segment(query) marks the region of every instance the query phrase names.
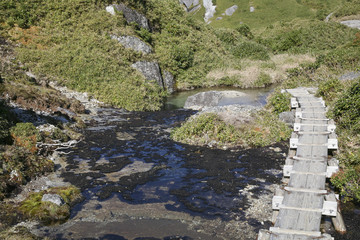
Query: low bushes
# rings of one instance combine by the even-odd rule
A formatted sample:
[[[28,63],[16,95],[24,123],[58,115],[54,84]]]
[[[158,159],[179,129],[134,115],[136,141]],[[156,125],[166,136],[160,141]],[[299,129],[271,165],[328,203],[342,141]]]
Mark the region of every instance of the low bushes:
[[[54,163],[46,158],[36,155],[32,153],[26,148],[19,146],[3,146],[2,149],[3,152],[0,155],[0,183],[0,200],[7,196],[21,185],[25,183],[35,177],[44,174],[44,173],[53,171],[54,167]]]
[[[174,140],[189,144],[202,145],[211,145],[220,147],[225,146],[259,147],[264,146],[287,139],[290,135],[291,131],[286,124],[278,120],[277,116],[266,111],[260,111],[253,114],[251,123],[244,123],[243,125],[236,127],[230,124],[225,123],[216,113],[206,113],[193,117],[188,120],[180,127],[173,130],[171,136]]]
[[[271,109],[271,111],[277,114],[279,114],[283,112],[290,111],[290,103],[291,95],[288,93],[281,93],[280,90],[277,90],[269,96],[268,101],[267,107]]]
[[[73,186],[67,187],[60,187],[52,188],[37,193],[33,193],[26,199],[20,204],[19,210],[29,218],[40,221],[47,225],[52,224],[65,222],[70,216],[70,207],[81,199],[82,197],[81,193],[79,189]],[[60,206],[54,203],[46,201],[41,201],[44,194],[57,194],[63,199],[65,203]]]
[[[232,48],[232,51],[233,55],[239,58],[248,58],[254,60],[269,60],[270,58],[268,51],[264,46],[254,42],[250,41],[245,41],[238,44]]]

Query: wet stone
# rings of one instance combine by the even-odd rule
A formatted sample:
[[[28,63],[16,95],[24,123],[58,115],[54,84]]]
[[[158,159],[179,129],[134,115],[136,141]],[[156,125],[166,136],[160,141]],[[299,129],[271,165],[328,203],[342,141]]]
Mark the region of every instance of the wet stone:
[[[65,201],[64,200],[60,195],[56,194],[44,194],[41,201],[44,202],[49,201],[47,202],[51,202],[59,206],[61,206],[65,204]]]

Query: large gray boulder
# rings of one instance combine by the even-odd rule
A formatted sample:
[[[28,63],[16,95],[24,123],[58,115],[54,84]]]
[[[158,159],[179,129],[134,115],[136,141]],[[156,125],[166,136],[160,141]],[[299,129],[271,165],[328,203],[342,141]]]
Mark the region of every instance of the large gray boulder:
[[[61,206],[65,204],[65,202],[61,196],[57,194],[44,194],[41,201],[46,202],[46,201],[51,202],[59,206]]]
[[[237,5],[233,5],[233,6],[227,9],[226,8],[225,14],[228,16],[234,15],[233,14],[238,8],[238,6]]]
[[[345,21],[341,21],[340,23],[347,26],[351,28],[355,28],[360,29],[360,20],[349,20]]]
[[[127,22],[130,23],[134,22],[136,23],[141,27],[149,31],[151,31],[151,28],[150,28],[148,19],[142,14],[126,6],[125,4],[121,3],[120,4],[116,4],[106,7],[106,11],[113,15],[115,15],[115,9],[120,12],[122,12]]]
[[[164,85],[168,93],[172,94],[175,90],[175,81],[173,75],[169,72],[165,70],[164,72],[163,70],[163,79]]]
[[[184,107],[189,109],[198,110],[210,107],[222,106],[236,104],[236,102],[240,102],[242,97],[243,98],[247,98],[247,94],[241,92],[235,91],[210,91],[206,92],[201,92],[187,98]]]
[[[148,54],[152,52],[152,48],[144,42],[138,38],[133,36],[119,36],[111,35],[111,38],[116,40],[126,48],[129,48],[135,51],[141,52],[145,54]]]
[[[295,121],[295,113],[291,111],[286,111],[288,112],[283,112],[279,114],[279,119],[288,125],[293,127],[293,125]]]
[[[142,73],[147,80],[155,80],[161,88],[164,88],[163,80],[161,75],[160,68],[157,62],[138,61],[130,66]]]
[[[356,72],[349,72],[340,76],[338,79],[341,81],[349,80],[353,80],[359,78],[360,76],[360,71]]]

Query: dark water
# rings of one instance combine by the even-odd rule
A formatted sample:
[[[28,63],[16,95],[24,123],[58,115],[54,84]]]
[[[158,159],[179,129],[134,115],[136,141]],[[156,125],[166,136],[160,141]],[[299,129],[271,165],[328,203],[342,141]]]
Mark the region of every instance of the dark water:
[[[273,194],[267,189],[270,184],[279,184],[281,179],[281,165],[285,158],[281,152],[275,152],[268,147],[256,149],[230,149],[224,150],[205,147],[192,146],[175,142],[170,139],[170,131],[172,127],[178,126],[195,111],[182,110],[164,111],[152,113],[125,113],[115,109],[103,109],[100,113],[101,117],[89,122],[84,134],[85,138],[73,149],[66,152],[68,166],[62,176],[67,181],[81,188],[85,197],[85,201],[75,207],[72,215],[72,219],[78,219],[80,215],[86,215],[86,205],[95,200],[99,205],[98,209],[105,210],[107,203],[111,199],[113,205],[124,203],[134,206],[144,206],[144,212],[150,204],[163,204],[168,214],[176,216],[182,213],[205,220],[218,219],[219,223],[223,228],[201,238],[197,237],[198,232],[184,231],[183,236],[194,237],[188,239],[222,239],[231,239],[232,233],[224,231],[226,223],[235,219],[244,222],[257,229],[270,227],[270,221],[262,224],[263,220],[245,216],[245,211],[250,207],[249,193],[260,198],[262,194]],[[59,228],[58,239],[65,239],[76,232]],[[152,233],[147,230],[147,237],[161,236],[165,239],[168,230],[163,232],[157,230]],[[280,144],[273,147],[280,147],[284,153],[288,146]],[[80,232],[76,230],[78,234],[86,236],[87,232]],[[185,228],[179,223],[178,228],[173,231]],[[110,232],[117,230],[108,226]],[[246,191],[242,191],[249,186],[253,186]],[[134,218],[130,221],[134,224]]]

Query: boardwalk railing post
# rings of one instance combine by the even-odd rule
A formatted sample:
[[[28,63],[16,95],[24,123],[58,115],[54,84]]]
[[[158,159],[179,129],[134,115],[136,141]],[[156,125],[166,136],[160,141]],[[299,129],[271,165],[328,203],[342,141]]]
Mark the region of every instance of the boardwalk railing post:
[[[339,205],[337,208],[337,212],[336,217],[333,217],[331,218],[336,231],[341,232],[339,233],[344,233],[346,232],[346,228],[340,209]],[[337,201],[335,194],[333,192],[325,196],[325,199],[328,201]]]

